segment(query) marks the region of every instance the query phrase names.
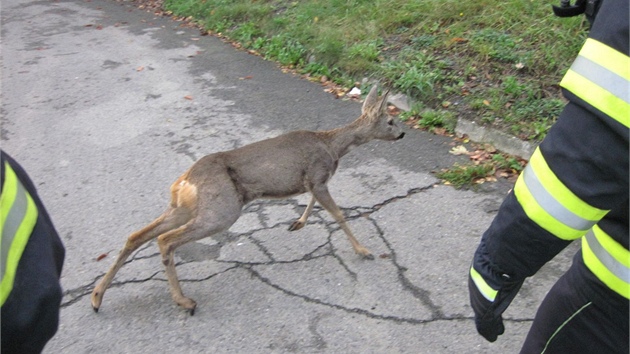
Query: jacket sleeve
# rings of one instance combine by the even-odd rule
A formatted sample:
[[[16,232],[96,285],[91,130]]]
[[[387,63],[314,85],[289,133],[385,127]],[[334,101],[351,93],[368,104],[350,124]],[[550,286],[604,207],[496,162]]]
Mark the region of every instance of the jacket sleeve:
[[[492,224],[484,234],[474,257],[472,269],[477,273],[479,286],[499,291],[506,283],[518,282],[536,273],[539,269],[572,241],[583,236],[612,210],[628,201],[628,132],[630,104],[629,97],[630,78],[628,2],[623,0],[606,0],[602,4],[585,45],[562,81],[563,91],[569,102],[557,121],[531,158],[528,165],[519,178],[512,193],[505,200]],[[618,242],[627,247],[627,238]]]
[[[48,341],[57,331],[62,293],[59,279],[61,274],[65,251],[61,241],[44,206],[39,198],[32,182],[26,173],[19,164],[4,152],[0,151],[2,166],[7,161],[15,174],[19,181],[30,195],[37,208],[37,219],[20,259],[16,271],[13,286],[1,309],[1,341],[3,353],[40,353]],[[2,177],[4,183],[5,171],[3,166]]]

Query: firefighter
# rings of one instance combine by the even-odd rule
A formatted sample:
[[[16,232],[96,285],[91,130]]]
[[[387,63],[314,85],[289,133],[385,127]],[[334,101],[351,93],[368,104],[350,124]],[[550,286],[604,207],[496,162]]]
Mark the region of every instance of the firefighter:
[[[575,6],[586,12],[592,25],[589,35],[578,56],[560,83],[569,102],[546,137],[531,157],[529,163],[504,201],[496,217],[484,234],[474,255],[468,281],[471,305],[474,311],[477,331],[492,343],[505,331],[501,315],[517,294],[525,278],[531,276],[575,239],[582,245],[568,271],[556,282],[540,306],[520,353],[629,353],[630,252],[629,247],[629,173],[630,77],[628,0],[581,0]]]
[[[1,178],[0,183],[0,263],[1,347],[2,353],[18,353],[23,354],[40,353],[48,341],[57,331],[59,319],[59,312],[62,295],[59,279],[61,274],[65,251],[61,241],[44,206],[39,198],[32,182],[20,165],[0,149]]]

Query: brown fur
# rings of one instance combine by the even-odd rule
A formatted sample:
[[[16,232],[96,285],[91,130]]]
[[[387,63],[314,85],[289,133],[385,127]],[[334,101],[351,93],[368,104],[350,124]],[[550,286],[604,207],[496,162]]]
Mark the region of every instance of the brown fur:
[[[376,85],[366,97],[360,117],[346,126],[327,131],[294,131],[232,150],[208,155],[200,159],[171,185],[171,201],[167,210],[154,221],[142,229],[131,234],[115,262],[92,292],[91,301],[94,310],[98,311],[104,294],[114,277],[131,253],[153,238],[157,240],[173,300],[193,314],[197,303],[183,295],[176,272],[173,258],[174,250],[181,245],[227,230],[238,218],[244,205],[257,198],[284,198],[308,192],[313,195],[301,217],[290,226],[289,230],[294,231],[303,227],[317,200],[335,219],[346,234],[356,253],[368,259],[373,259],[371,252],[358,242],[347,225],[342,213],[332,198],[326,185],[336,170],[340,158],[348,153],[350,149],[374,139],[389,140],[401,139],[404,134],[386,111],[387,94],[378,98]]]

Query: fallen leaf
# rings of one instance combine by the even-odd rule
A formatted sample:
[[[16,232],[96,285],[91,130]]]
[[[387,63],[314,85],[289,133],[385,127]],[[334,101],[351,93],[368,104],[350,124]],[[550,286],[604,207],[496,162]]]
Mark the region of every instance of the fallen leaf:
[[[185,98],[183,99],[189,100],[193,100],[193,97],[191,95],[187,95],[183,97]]]
[[[107,257],[107,254],[105,253],[101,254],[96,258],[96,261],[99,261]]]
[[[437,127],[433,129],[433,132],[438,135],[444,135],[444,136],[448,135],[446,128],[441,127]]]
[[[400,109],[395,106],[391,105],[389,105],[387,106],[388,114],[395,116],[396,116],[400,114]]]
[[[454,155],[466,155],[469,153],[465,146],[461,145],[460,145],[452,148],[452,149],[448,152]]]
[[[141,66],[137,68],[137,69],[135,70],[139,72],[144,70],[144,66]]]
[[[486,151],[482,150],[477,150],[474,152],[469,154],[471,160],[477,162],[477,163],[491,159],[491,158],[490,154]]]
[[[487,100],[484,100],[483,103],[484,105],[489,106],[490,104],[491,103]]]
[[[238,79],[243,80],[248,80],[253,78],[253,76],[249,75],[247,76],[241,77]]]

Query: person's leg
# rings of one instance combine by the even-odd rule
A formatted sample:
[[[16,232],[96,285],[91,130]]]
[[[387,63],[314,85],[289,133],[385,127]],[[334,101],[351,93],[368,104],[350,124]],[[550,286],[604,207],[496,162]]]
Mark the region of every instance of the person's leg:
[[[599,301],[591,299],[584,295],[584,280],[581,276],[578,268],[583,265],[575,261],[569,271],[562,276],[552,288],[542,303],[538,310],[531,328],[521,350],[521,354],[544,353],[621,353],[625,354],[629,353],[628,314],[628,300],[615,304],[603,304]],[[581,251],[576,257],[581,257]]]

